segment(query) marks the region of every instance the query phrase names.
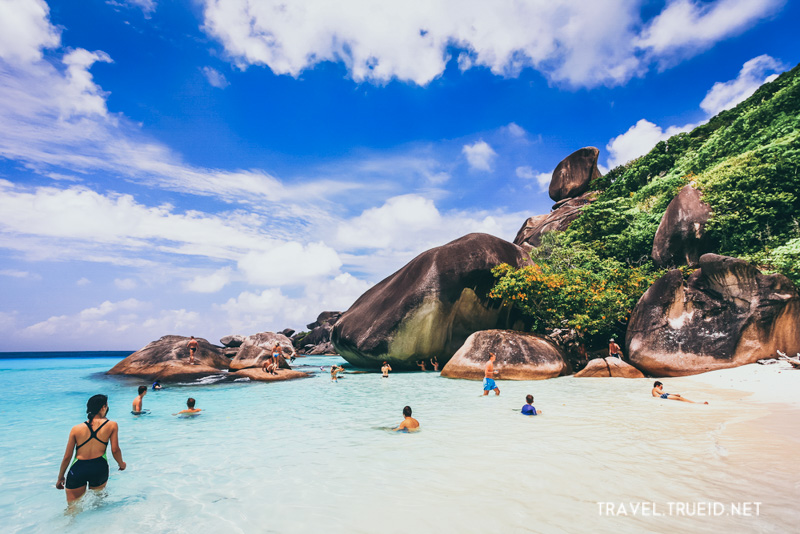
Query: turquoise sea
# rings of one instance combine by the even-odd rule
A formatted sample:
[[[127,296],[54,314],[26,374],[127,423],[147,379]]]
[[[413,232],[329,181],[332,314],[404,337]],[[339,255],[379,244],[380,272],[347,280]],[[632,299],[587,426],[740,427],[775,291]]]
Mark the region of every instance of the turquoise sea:
[[[126,354],[83,354],[0,359],[0,524],[3,532],[169,532],[198,534],[208,532],[331,532],[335,533],[416,532],[791,532],[799,525],[800,469],[793,457],[797,444],[759,424],[776,412],[774,406],[752,404],[739,392],[706,388],[682,379],[665,380],[668,390],[711,403],[710,407],[650,398],[651,380],[561,378],[535,382],[499,382],[501,396],[482,397],[480,382],[442,379],[437,373],[394,373],[386,380],[376,373],[348,373],[336,384],[319,368],[343,361],[336,357],[309,357],[297,360],[300,370],[317,371],[313,378],[281,383],[218,382],[183,384],[147,394],[143,405],[152,413],[137,417],[129,413],[140,380],[102,375]],[[84,420],[86,399],[97,392],[109,395],[109,417],[119,423],[121,448],[129,469],[119,473],[109,453],[112,472],[106,492],[85,498],[74,512],[67,510],[64,492],[53,488],[70,427]],[[422,429],[416,434],[395,434],[386,429],[401,422],[404,405],[411,405]],[[203,415],[186,420],[171,416],[194,396]],[[544,415],[528,418],[518,413],[528,392]]]

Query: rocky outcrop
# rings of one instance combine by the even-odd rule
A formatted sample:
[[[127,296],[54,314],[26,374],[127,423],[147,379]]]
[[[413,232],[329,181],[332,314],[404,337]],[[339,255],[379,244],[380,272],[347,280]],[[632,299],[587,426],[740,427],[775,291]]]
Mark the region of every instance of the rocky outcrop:
[[[278,333],[280,333],[288,338],[291,338],[295,332],[295,330],[290,328],[287,328]]]
[[[504,330],[488,330],[473,333],[444,367],[441,373],[442,377],[482,380],[490,351],[497,356],[494,366],[495,370],[499,372],[497,378],[505,380],[536,380],[556,377],[567,373],[569,368],[560,349],[555,345],[541,337],[528,333]]]
[[[244,341],[245,337],[241,335],[229,335],[221,338],[220,341],[223,346],[227,348],[235,348],[241,346]]]
[[[596,147],[586,147],[578,150],[568,156],[559,163],[553,173],[549,189],[549,196],[557,202],[567,198],[575,198],[588,191],[591,181],[602,176],[597,167],[599,151]]]
[[[547,214],[530,217],[522,226],[514,240],[515,244],[527,249],[540,246],[541,238],[544,233],[552,231],[562,231],[567,229],[572,222],[580,216],[581,209],[592,201],[592,191],[575,198],[566,199],[556,204],[553,211]]]
[[[800,352],[800,296],[791,281],[782,275],[763,275],[753,266],[743,260],[706,253],[699,260],[700,267],[684,282],[681,271],[673,269],[654,283],[639,300],[632,314],[627,330],[626,347],[630,362],[639,369],[653,376],[682,376],[751,363],[763,358],[774,358],[777,350],[787,353]]]
[[[274,375],[270,374],[259,368],[246,368],[235,372],[229,373],[228,380],[235,380],[244,378],[248,378],[253,381],[270,382],[276,382],[308,377],[312,375],[296,370],[287,370],[281,369]]]
[[[597,358],[590,360],[584,368],[573,376],[577,377],[610,377],[633,378],[644,378],[644,374],[633,366],[615,357],[607,357],[603,358]]]
[[[151,380],[159,380],[164,382],[189,380],[218,373],[223,369],[227,369],[229,361],[223,354],[221,348],[211,344],[205,339],[197,338],[198,348],[195,358],[195,364],[189,364],[189,351],[187,345],[190,338],[181,336],[169,335],[152,342],[143,348],[124,359],[106,373],[112,375],[126,375],[142,377]]]
[[[415,360],[436,356],[443,365],[473,332],[492,328],[510,328],[517,319],[510,310],[489,299],[488,294],[495,281],[490,270],[501,262],[520,267],[531,264],[528,255],[518,246],[488,234],[470,234],[447,244],[424,252],[398,271],[371,288],[357,300],[333,327],[332,341],[339,354],[355,366],[378,368],[385,359],[396,369],[416,369]],[[516,329],[523,329],[521,322]]]
[[[337,311],[325,311],[320,314],[316,321],[307,325],[309,331],[295,336],[292,341],[296,347],[301,348],[302,353],[311,355],[320,354],[337,354],[331,342],[331,332],[336,321],[341,317],[342,313]]]
[[[660,267],[673,267],[682,265],[697,266],[700,256],[710,251],[712,246],[711,241],[705,231],[705,227],[712,214],[711,207],[701,200],[701,193],[690,185],[686,185],[669,204],[661,220],[655,236],[651,255],[656,265]]]
[[[284,357],[291,357],[295,352],[291,340],[282,334],[270,332],[260,332],[246,337],[234,358],[232,358],[229,364],[231,369],[236,370],[254,367],[263,367],[266,360],[272,357],[272,350],[276,343],[281,346],[283,356],[279,357],[279,367],[287,369],[290,368]]]

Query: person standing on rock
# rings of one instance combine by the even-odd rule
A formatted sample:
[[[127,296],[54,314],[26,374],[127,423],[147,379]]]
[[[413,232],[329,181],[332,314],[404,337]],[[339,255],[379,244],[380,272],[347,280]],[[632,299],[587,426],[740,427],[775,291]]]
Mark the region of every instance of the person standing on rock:
[[[616,357],[622,360],[622,351],[618,344],[615,343],[615,339],[611,338],[609,342],[609,355],[612,357]]]
[[[483,394],[484,396],[488,395],[489,391],[495,390],[496,396],[500,394],[500,389],[496,386],[494,378],[499,372],[494,370],[493,364],[496,359],[496,355],[490,351],[490,358],[485,367],[485,375],[483,383]]]
[[[194,357],[195,359],[195,354],[198,348],[198,343],[194,336],[189,336],[191,338],[187,344],[187,346],[190,352],[189,364],[195,364]]]
[[[276,370],[278,369],[279,365],[279,357],[281,356],[282,352],[282,348],[280,344],[276,343],[272,351],[272,359]]]
[[[390,365],[385,361],[384,361],[381,369],[383,378],[388,378],[389,372],[393,370],[392,369]]]

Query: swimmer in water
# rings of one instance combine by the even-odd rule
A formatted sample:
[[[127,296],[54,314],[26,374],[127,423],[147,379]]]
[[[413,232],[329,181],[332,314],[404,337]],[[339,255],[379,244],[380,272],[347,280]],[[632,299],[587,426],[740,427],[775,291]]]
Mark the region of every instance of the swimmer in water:
[[[142,385],[138,387],[138,396],[134,400],[132,404],[132,414],[139,415],[143,413],[142,407],[143,403],[143,398],[147,392],[147,386]]]
[[[438,358],[435,356],[429,360],[432,366],[434,371],[438,372],[439,370],[439,365]]]
[[[392,369],[390,365],[385,361],[384,360],[382,367],[381,366],[382,377],[384,378],[388,378],[389,372],[393,370]]]
[[[160,383],[160,381],[156,380],[152,385],[152,389],[155,390],[159,390],[163,389],[163,388]]]
[[[651,392],[653,397],[659,397],[663,399],[670,400],[677,400],[685,402],[694,403],[698,403],[685,398],[684,398],[679,394],[675,394],[665,393],[663,390],[663,385],[660,381],[656,381]],[[703,404],[708,404],[708,402],[704,402]]]
[[[526,396],[526,404],[522,408],[521,412],[523,415],[532,416],[539,415],[543,413],[541,410],[537,411],[535,407],[531,404],[534,402],[534,397],[530,394]]]
[[[112,454],[121,471],[126,469],[126,464],[123,460],[118,441],[118,424],[106,418],[108,410],[107,397],[103,395],[94,395],[87,403],[87,421],[71,428],[66,449],[61,465],[56,485],[56,489],[65,489],[67,502],[71,503],[84,495],[87,487],[96,491],[104,488],[108,480],[109,470],[106,454],[107,444],[111,443]],[[75,460],[70,467],[69,463],[74,454]],[[65,475],[69,465],[69,473]]]
[[[416,362],[422,371],[426,371],[425,361],[422,359],[421,359]]]
[[[418,430],[420,426],[419,422],[411,416],[412,414],[412,410],[410,406],[404,406],[403,411],[404,421],[400,423],[400,425],[396,428],[392,430],[397,431],[406,431],[406,432]]]
[[[187,409],[181,411],[172,415],[192,414],[196,414],[202,411],[201,409],[195,407],[195,402],[196,402],[194,398],[188,398],[187,403]]]

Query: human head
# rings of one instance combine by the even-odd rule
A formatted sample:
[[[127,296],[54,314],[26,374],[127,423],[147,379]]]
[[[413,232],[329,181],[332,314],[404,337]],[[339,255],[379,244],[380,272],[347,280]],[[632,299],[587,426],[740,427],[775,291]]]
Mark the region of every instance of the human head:
[[[187,407],[191,409],[193,409],[195,405],[195,399],[193,398],[188,398],[187,403]]]
[[[99,394],[93,396],[88,400],[86,409],[87,413],[87,417],[90,422],[95,416],[99,414],[104,407],[107,408],[107,400],[108,400],[106,395]]]
[[[141,395],[147,392],[147,386],[146,386],[143,385],[138,387],[138,394]]]
[[[404,417],[411,417],[412,413],[412,410],[410,406],[405,406],[403,409],[403,413]]]
[[[526,401],[528,404],[532,404],[534,400],[534,397],[530,394],[526,396]]]
[[[612,337],[609,341],[610,343],[614,343],[615,341],[614,337],[613,339]]]
[[[195,339],[193,335],[189,337],[192,339]]]
[[[659,387],[664,385],[659,381],[655,381],[653,386],[654,388]]]
[[[493,353],[491,352],[489,353],[490,355],[490,361],[495,361],[496,357],[497,356]]]

